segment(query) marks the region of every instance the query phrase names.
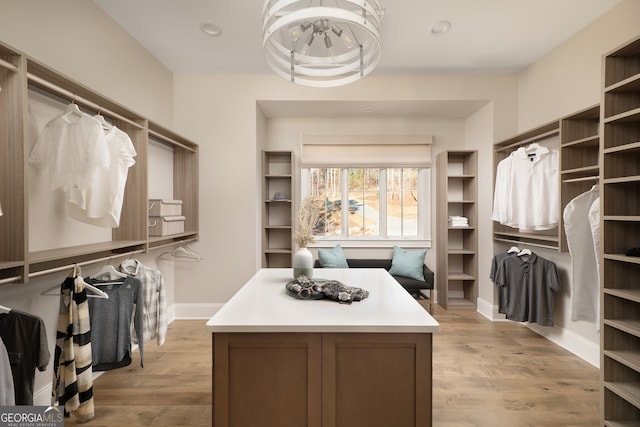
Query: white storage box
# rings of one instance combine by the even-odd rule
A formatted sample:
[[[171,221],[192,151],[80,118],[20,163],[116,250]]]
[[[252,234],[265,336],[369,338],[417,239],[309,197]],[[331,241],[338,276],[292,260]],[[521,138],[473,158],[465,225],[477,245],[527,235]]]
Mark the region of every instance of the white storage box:
[[[149,236],[165,236],[175,234],[184,233],[184,228],[185,216],[149,216]]]
[[[149,198],[148,208],[150,217],[177,216],[182,215],[182,209],[183,201],[181,200],[150,199]]]

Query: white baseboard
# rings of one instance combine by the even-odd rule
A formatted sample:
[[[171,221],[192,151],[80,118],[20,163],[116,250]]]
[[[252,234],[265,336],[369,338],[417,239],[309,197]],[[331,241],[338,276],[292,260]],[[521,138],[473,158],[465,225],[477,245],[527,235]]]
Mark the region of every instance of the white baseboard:
[[[169,316],[169,320],[172,321],[176,319],[180,319],[184,320],[189,319],[209,319],[225,304],[221,303],[177,303],[172,306],[173,313],[173,317]]]
[[[567,329],[558,326],[550,327],[541,326],[533,323],[521,323],[526,327],[570,352],[584,360],[597,368],[600,368],[600,349],[599,345]],[[478,298],[477,303],[477,311],[482,315],[492,321],[507,321],[502,313],[498,313],[498,306]]]
[[[51,397],[52,399],[51,390],[51,383],[47,386],[43,387],[38,390],[34,391],[33,400],[33,405],[38,406],[47,406],[51,405]]]
[[[542,336],[569,351],[597,368],[600,368],[600,349],[599,345],[567,329],[556,326],[552,327],[546,327],[531,323],[524,323],[525,326]]]
[[[482,315],[488,319],[494,321],[506,321],[504,314],[499,313],[497,305],[492,304],[485,300],[478,298],[477,301],[477,311]]]

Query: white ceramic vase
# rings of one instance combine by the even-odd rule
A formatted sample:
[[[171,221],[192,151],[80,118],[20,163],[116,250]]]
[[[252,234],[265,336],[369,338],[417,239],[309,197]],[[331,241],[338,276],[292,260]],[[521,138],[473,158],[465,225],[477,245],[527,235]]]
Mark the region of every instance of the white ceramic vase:
[[[314,264],[313,254],[305,247],[300,249],[294,253],[292,262],[293,272],[293,276],[296,280],[300,275],[304,275],[308,277],[308,278],[312,278],[313,274],[313,262]]]

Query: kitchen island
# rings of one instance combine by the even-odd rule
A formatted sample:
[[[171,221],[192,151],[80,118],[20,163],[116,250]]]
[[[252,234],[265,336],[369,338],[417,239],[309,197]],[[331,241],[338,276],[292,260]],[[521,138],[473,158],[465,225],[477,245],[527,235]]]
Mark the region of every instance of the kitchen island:
[[[207,329],[212,333],[213,351],[213,426],[261,427],[270,426],[315,427],[430,426],[432,417],[432,334],[437,332],[438,324],[384,269],[325,269],[315,272],[324,279],[337,280],[347,285],[369,290],[369,298],[349,304],[341,304],[330,299],[300,300],[287,294],[285,286],[292,278],[290,268],[259,270],[207,323]]]

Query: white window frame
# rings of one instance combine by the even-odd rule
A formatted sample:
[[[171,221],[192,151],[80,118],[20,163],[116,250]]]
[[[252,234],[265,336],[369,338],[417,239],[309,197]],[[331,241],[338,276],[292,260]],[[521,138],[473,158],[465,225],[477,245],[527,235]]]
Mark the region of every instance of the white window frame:
[[[380,193],[380,207],[379,236],[348,236],[348,209],[342,209],[342,225],[341,236],[316,237],[316,242],[308,246],[315,247],[323,247],[339,243],[344,247],[391,247],[396,244],[406,247],[432,247],[431,230],[432,226],[431,219],[432,202],[431,191],[431,167],[419,167],[418,178],[418,190],[420,194],[418,201],[418,233],[417,237],[387,236],[386,176],[387,169],[402,168],[407,166],[396,166],[389,165],[382,167],[371,167],[380,169],[381,173],[379,180],[381,184]],[[348,206],[348,169],[363,168],[362,166],[350,166],[344,165],[339,167],[341,171],[341,188],[342,206]],[[309,167],[300,168],[301,187],[300,201],[310,195],[310,180]]]

